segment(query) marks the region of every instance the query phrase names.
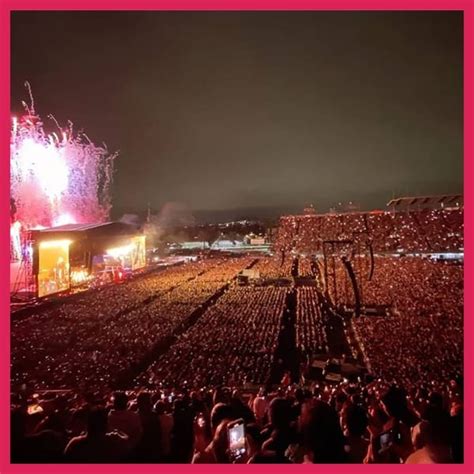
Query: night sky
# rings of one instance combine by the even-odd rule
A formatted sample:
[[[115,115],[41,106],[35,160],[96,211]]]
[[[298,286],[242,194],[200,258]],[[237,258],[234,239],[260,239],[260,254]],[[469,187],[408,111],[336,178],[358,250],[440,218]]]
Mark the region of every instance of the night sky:
[[[261,207],[283,210],[313,202],[320,211],[339,201],[357,201],[365,208],[382,208],[392,196],[462,192],[463,137],[462,124],[462,13],[456,12],[76,12],[15,12],[12,16],[11,95],[12,113],[21,113],[21,100],[28,100],[24,80],[31,83],[38,113],[45,119],[50,112],[63,124],[69,119],[97,143],[105,142],[111,151],[119,150],[113,190],[114,214],[144,210],[149,201],[155,210],[170,201],[180,201],[195,210],[210,210]]]

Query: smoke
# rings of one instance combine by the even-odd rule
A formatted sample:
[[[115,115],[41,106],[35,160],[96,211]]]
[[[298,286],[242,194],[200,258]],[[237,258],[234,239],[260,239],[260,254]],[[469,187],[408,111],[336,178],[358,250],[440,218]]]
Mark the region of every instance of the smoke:
[[[144,231],[147,237],[147,241],[154,242],[158,241],[165,234],[174,229],[181,229],[184,227],[194,226],[196,221],[190,209],[186,204],[178,202],[168,202],[163,206],[158,214],[151,215],[144,227]]]
[[[190,226],[195,225],[195,219],[188,205],[178,202],[169,202],[164,205],[157,217],[157,223],[161,228],[168,229],[172,228]]]

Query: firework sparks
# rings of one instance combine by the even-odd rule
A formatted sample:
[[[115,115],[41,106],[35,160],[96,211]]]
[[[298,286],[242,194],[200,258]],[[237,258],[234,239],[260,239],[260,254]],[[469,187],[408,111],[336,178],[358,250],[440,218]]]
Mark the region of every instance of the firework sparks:
[[[26,115],[18,119],[12,118],[11,152],[11,195],[15,208],[14,217],[16,233],[19,224],[22,229],[32,229],[41,226],[50,226],[75,223],[103,222],[108,219],[111,205],[110,194],[114,158],[117,154],[110,154],[106,148],[96,146],[83,134],[74,134],[71,121],[64,131],[53,117],[53,124],[58,128],[58,132],[46,133],[42,122],[36,113],[30,88],[28,83],[27,88],[30,94],[31,106],[25,105]]]

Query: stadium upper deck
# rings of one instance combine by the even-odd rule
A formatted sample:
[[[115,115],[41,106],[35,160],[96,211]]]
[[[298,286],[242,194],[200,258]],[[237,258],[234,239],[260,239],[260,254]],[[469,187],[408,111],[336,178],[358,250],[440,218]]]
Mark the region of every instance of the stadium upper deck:
[[[392,211],[379,211],[299,215],[284,216],[280,218],[278,233],[274,246],[275,252],[292,251],[304,254],[318,253],[322,251],[324,241],[335,240],[350,240],[363,248],[370,244],[374,252],[381,253],[430,253],[463,252],[464,248],[463,231],[464,208],[423,209]]]

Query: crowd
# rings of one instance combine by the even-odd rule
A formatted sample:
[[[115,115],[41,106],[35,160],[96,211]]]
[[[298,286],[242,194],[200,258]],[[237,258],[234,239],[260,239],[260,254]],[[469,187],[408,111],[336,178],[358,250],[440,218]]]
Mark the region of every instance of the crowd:
[[[306,256],[302,256],[299,258],[298,267],[298,275],[301,277],[312,277],[314,276],[313,267],[313,262],[311,257]]]
[[[245,257],[227,260],[213,260],[176,267],[158,274],[86,294],[78,302],[64,304],[59,309],[12,323],[12,385],[17,388],[26,382],[36,389],[80,387],[110,387],[119,375],[144,358],[157,343],[173,335],[176,341],[143,376],[147,381],[177,384],[195,380],[203,384],[236,383],[264,383],[268,378],[280,329],[281,317],[288,289],[274,286],[240,288],[233,285],[188,329],[181,333],[175,333],[182,323],[240,271],[250,265],[254,259]],[[462,344],[463,271],[461,266],[412,257],[377,257],[370,280],[366,265],[354,265],[364,306],[377,303],[391,308],[384,317],[363,316],[351,323],[366,362],[374,372],[388,379],[396,378],[405,383],[434,377],[442,380],[462,371]],[[298,287],[295,324],[296,346],[301,355],[310,356],[329,351],[317,288],[313,286]],[[353,305],[354,299],[345,268],[337,260],[336,279],[338,303]],[[300,264],[306,260],[306,273],[310,273],[311,259],[300,259],[299,271],[305,268]],[[331,298],[336,298],[331,279],[327,284]],[[119,290],[128,292],[131,299],[125,300]],[[255,266],[268,263],[269,258],[263,258]],[[275,258],[272,265],[278,269]]]
[[[287,289],[279,287],[246,287],[232,286],[218,299],[217,303],[210,307],[190,329],[182,334],[168,352],[158,359],[140,378],[142,382],[147,381],[154,385],[161,383],[167,386],[181,385],[186,382],[194,386],[215,385],[225,383],[240,385],[247,383],[267,383],[280,330],[280,324]]]
[[[464,245],[463,236],[463,209],[437,209],[433,210],[423,209],[423,210],[388,212],[364,212],[332,214],[286,216],[281,218],[275,249],[279,252],[283,251],[288,252],[293,250],[299,253],[311,254],[323,251],[323,241],[347,239],[352,240],[364,250],[370,245],[374,252],[400,251],[405,252],[434,252],[457,251],[462,250]]]
[[[268,279],[291,278],[292,263],[292,259],[289,255],[282,259],[280,254],[273,257],[266,257],[260,258],[258,262],[254,265],[253,269],[259,272],[261,278]]]
[[[413,380],[437,379],[442,380],[462,372],[463,337],[463,266],[455,263],[441,262],[419,257],[375,257],[371,278],[366,264],[359,265],[355,257],[353,267],[356,274],[360,297],[363,307],[367,308],[379,306],[384,308],[378,316],[364,315],[351,321],[367,362],[372,370],[387,379],[396,378],[408,385]],[[338,259],[335,266],[336,280],[328,279],[329,296],[339,305],[354,306],[355,300],[354,292],[344,265]]]
[[[275,257],[212,258],[173,267],[116,285],[94,290],[30,317],[12,321],[12,461],[17,462],[59,462],[306,463],[421,463],[462,462],[463,266],[410,256],[383,256],[378,253],[400,249],[422,251],[462,249],[462,211],[438,210],[390,213],[355,213],[282,217]],[[364,380],[294,386],[286,376],[276,390],[268,394],[272,369],[281,365],[281,347],[297,346],[294,354],[307,361],[317,354],[331,353],[332,334],[322,316],[327,307],[326,296],[339,307],[356,303],[347,271],[340,258],[334,258],[334,274],[324,281],[323,257],[310,257],[321,250],[323,240],[354,239],[353,253],[345,251],[353,266],[364,310],[371,306],[385,307],[385,315],[357,317],[343,323],[352,356],[360,351],[371,375]],[[167,341],[172,341],[130,384],[131,391],[110,393],[120,375],[146,361],[151,350]],[[237,418],[245,424],[245,453],[237,460],[229,452],[228,431]],[[244,268],[256,269],[269,285],[239,286],[235,278]],[[291,334],[294,328],[294,344],[283,341],[282,334]],[[289,286],[279,286],[274,280],[291,278]],[[375,254],[373,260],[366,250],[369,241]],[[294,259],[295,251],[309,255]]]
[[[25,381],[35,388],[109,387],[118,375],[140,361],[154,345],[169,336],[195,310],[238,273],[252,262],[253,258],[236,258],[232,259],[212,259],[171,268],[159,273],[130,281],[125,284],[88,292],[72,303],[65,303],[57,310],[53,310],[21,320],[12,321],[11,330],[13,343],[11,354],[12,386],[21,386]]]
[[[449,380],[444,384],[414,384],[410,390],[370,379],[363,382],[315,383],[306,388],[293,385],[280,386],[277,391],[268,394],[263,387],[256,393],[243,393],[228,387],[203,387],[197,391],[181,387],[173,393],[159,389],[116,392],[102,396],[70,392],[39,395],[18,394],[12,397],[11,436],[11,462],[78,463],[126,462],[223,463],[441,463],[463,462],[463,408],[461,380]],[[238,457],[231,455],[228,432],[236,423],[244,426],[242,448]]]
[[[316,287],[299,287],[297,291],[296,331],[296,344],[298,349],[305,359],[312,357],[318,354],[329,352],[328,342],[321,312],[321,308]]]
[[[365,316],[352,321],[372,370],[388,380],[396,378],[408,386],[411,382],[421,380],[442,380],[462,373],[463,335],[463,270],[462,266],[406,256],[405,258],[377,258],[372,282],[361,278],[364,301],[373,302],[384,302],[393,306],[387,316],[379,317]]]

